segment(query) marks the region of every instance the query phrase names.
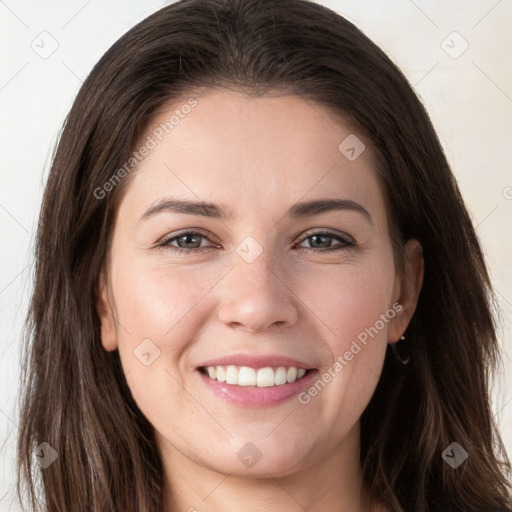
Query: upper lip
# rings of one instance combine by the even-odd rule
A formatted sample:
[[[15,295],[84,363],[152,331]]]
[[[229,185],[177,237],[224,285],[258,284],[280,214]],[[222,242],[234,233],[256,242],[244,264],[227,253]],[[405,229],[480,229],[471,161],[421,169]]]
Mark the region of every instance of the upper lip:
[[[305,363],[289,357],[277,354],[260,355],[242,354],[233,354],[211,359],[202,363],[199,367],[222,366],[230,365],[241,366],[245,366],[254,368],[273,367],[277,367],[281,366],[286,367],[294,367],[298,368],[311,369],[311,366]]]

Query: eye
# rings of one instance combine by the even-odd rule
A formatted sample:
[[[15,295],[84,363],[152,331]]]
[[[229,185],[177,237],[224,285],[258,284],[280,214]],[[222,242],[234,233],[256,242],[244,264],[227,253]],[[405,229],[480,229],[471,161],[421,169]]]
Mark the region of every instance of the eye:
[[[202,242],[209,239],[207,236],[199,232],[193,231],[187,231],[181,233],[172,235],[163,239],[158,243],[158,247],[175,251],[179,253],[190,252],[202,252],[214,246],[215,245],[205,246]]]
[[[347,235],[343,235],[329,231],[321,231],[310,234],[303,238],[303,242],[310,241],[311,249],[314,252],[324,252],[345,250],[355,245],[355,243],[353,239]],[[337,240],[341,243],[335,245],[331,245],[332,240]],[[300,248],[308,248],[301,245]]]

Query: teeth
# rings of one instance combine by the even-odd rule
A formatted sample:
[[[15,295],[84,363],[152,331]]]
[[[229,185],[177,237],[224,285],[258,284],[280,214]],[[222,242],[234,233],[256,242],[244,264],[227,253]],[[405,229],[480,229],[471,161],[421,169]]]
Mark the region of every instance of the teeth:
[[[274,371],[271,367],[267,367],[258,370],[257,375],[257,387],[270,387],[274,386],[275,382],[275,376]]]
[[[238,386],[255,386],[257,379],[256,372],[253,368],[247,367],[241,367],[239,371],[238,378]]]
[[[287,372],[286,368],[282,367],[280,367],[275,371],[275,376],[274,385],[281,385],[286,383],[287,379]]]
[[[226,374],[226,383],[234,385],[238,384],[238,379],[239,371],[237,367],[233,365],[231,365],[227,367]]]
[[[221,366],[216,366],[218,367],[207,367],[209,368],[213,368],[216,372],[216,378],[219,382],[225,382],[226,380],[226,375],[225,368]],[[213,377],[210,375],[211,378],[215,378],[215,377]]]
[[[305,368],[287,367],[276,367],[278,368],[267,367],[256,369],[250,367],[230,365],[228,366],[218,366],[206,367],[206,372],[210,378],[219,382],[225,382],[232,385],[245,386],[268,387],[277,386],[294,382],[304,376],[306,372]]]
[[[297,368],[293,367],[289,367],[291,368],[288,368],[286,378],[287,378],[287,382],[294,382],[297,378],[298,371]]]

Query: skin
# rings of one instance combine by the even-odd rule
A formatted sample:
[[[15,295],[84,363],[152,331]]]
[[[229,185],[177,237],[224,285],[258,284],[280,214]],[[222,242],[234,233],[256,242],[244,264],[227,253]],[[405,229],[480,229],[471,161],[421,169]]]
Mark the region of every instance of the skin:
[[[414,313],[423,278],[422,246],[414,239],[405,244],[406,273],[396,274],[383,191],[373,166],[375,161],[370,142],[321,106],[296,96],[265,96],[254,98],[228,90],[213,90],[196,98],[199,104],[144,158],[131,178],[119,206],[106,270],[101,274],[98,304],[104,350],[119,350],[129,387],[140,409],[155,427],[168,481],[181,510],[236,511],[338,511],[384,510],[368,503],[359,462],[360,417],[375,390],[382,368],[386,346],[399,340]],[[320,378],[361,333],[397,302],[403,307],[306,406],[295,397],[270,408],[244,408],[219,399],[204,384],[195,369],[208,359],[234,353],[268,354],[276,353],[299,359],[318,369]],[[171,197],[220,204],[233,215],[224,219],[164,211],[140,221],[141,216],[159,199]],[[369,212],[371,221],[355,210],[331,211],[293,220],[286,213],[294,203],[322,198],[344,198],[357,202]],[[352,132],[367,146],[357,160],[349,161],[337,147]],[[170,244],[189,251],[181,254],[157,245],[165,236],[199,230],[207,237],[186,243],[176,237]],[[238,255],[236,247],[250,234],[264,251],[250,264]],[[137,346],[148,337],[161,353],[148,367],[133,354]],[[240,462],[236,453],[249,441],[263,454],[250,469]],[[186,101],[169,103],[154,117],[145,137]],[[342,250],[325,252],[325,247],[345,245],[338,235],[356,242]],[[320,241],[310,236],[328,229],[336,235]],[[200,245],[208,250],[193,252]]]

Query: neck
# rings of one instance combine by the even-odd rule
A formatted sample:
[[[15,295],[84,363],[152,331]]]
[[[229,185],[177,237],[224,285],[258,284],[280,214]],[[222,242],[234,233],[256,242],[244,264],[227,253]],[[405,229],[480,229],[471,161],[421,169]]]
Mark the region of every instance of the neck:
[[[341,510],[349,510],[353,512],[372,512],[378,510],[371,508],[364,488],[361,468],[359,460],[359,424],[357,423],[338,446],[326,453],[307,459],[313,461],[306,465],[301,465],[300,469],[292,474],[280,475],[278,468],[263,475],[254,476],[240,475],[234,471],[227,474],[219,472],[212,467],[193,460],[177,450],[168,442],[159,438],[159,442],[167,477],[167,492],[170,497],[166,512],[175,512],[179,511],[198,512],[205,510],[212,512],[247,512],[255,510],[266,512],[295,512],[300,509],[310,512],[337,512]]]

